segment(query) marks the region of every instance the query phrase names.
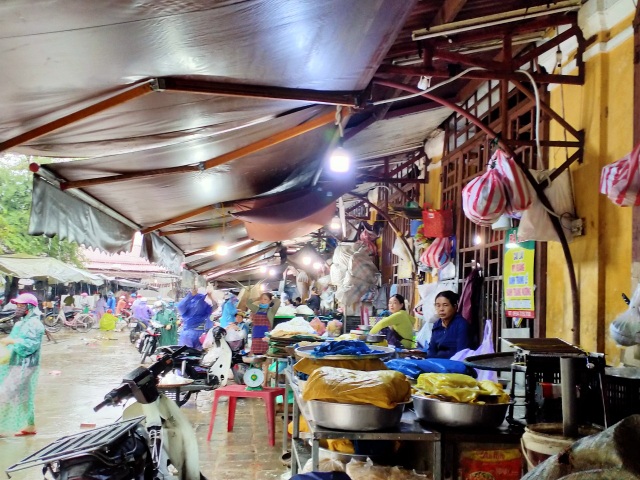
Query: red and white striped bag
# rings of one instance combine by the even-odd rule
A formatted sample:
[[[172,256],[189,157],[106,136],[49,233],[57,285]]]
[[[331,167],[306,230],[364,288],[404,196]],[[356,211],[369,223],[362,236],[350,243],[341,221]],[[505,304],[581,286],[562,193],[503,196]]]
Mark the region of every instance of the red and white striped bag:
[[[507,205],[507,199],[502,181],[496,169],[490,168],[486,173],[471,180],[462,190],[462,205],[465,215],[474,223],[485,226],[489,226],[497,221],[500,216],[506,211]]]
[[[636,206],[640,205],[640,170],[639,166],[640,144],[634,148],[630,154],[615,162],[609,165],[605,166],[602,170],[600,182],[600,193],[606,194],[611,201],[620,206]]]
[[[508,204],[506,209],[507,213],[513,213],[526,210],[532,203],[535,196],[535,191],[522,170],[516,164],[512,157],[508,157],[502,150],[497,149],[492,157],[490,161],[490,165],[494,165],[504,186]]]
[[[436,238],[433,242],[423,253],[420,258],[420,262],[425,265],[432,268],[437,268],[439,269],[448,264],[451,259],[451,243],[448,237],[443,237],[439,238]]]

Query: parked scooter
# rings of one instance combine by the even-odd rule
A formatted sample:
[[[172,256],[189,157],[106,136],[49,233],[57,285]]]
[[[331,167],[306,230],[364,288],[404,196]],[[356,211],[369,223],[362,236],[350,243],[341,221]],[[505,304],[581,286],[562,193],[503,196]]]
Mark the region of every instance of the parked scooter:
[[[122,385],[105,395],[104,401],[95,407],[95,412],[107,405],[115,406],[133,397],[135,401],[124,410],[123,421],[59,439],[7,469],[7,474],[38,465],[44,465],[43,473],[49,472],[55,480],[91,479],[96,480],[206,480],[199,470],[198,446],[194,430],[177,405],[158,391],[157,385],[159,376],[174,368],[174,357],[184,353],[179,349],[171,355],[166,355],[148,368],[140,367],[125,375]]]
[[[183,377],[194,380],[194,385],[200,385],[207,387],[218,388],[227,384],[230,371],[234,357],[237,359],[237,355],[231,349],[225,338],[226,334],[226,330],[221,327],[217,326],[212,328],[210,332],[212,336],[212,345],[207,351],[203,351],[192,348],[188,348],[175,360],[177,372]],[[180,346],[165,346],[159,348],[157,352],[159,356],[175,352]]]
[[[150,321],[146,329],[142,334],[139,341],[138,349],[141,354],[141,363],[144,363],[147,357],[149,357],[155,353],[163,327],[163,325],[154,321]]]
[[[12,330],[15,323],[14,321],[15,311],[11,310],[10,311],[0,312],[0,332],[8,334]]]

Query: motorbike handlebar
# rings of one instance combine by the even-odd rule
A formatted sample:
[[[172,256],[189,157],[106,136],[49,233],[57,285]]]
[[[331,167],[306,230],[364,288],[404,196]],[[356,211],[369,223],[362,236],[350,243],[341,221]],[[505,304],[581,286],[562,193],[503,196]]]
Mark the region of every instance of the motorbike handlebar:
[[[178,349],[165,355],[157,361],[147,368],[139,368],[129,373],[124,379],[125,383],[106,394],[103,401],[94,407],[95,412],[108,405],[116,405],[133,395],[131,384],[133,383],[139,386],[138,382],[145,383],[151,375],[155,379],[167,370],[173,365],[173,360],[188,348],[183,346]]]

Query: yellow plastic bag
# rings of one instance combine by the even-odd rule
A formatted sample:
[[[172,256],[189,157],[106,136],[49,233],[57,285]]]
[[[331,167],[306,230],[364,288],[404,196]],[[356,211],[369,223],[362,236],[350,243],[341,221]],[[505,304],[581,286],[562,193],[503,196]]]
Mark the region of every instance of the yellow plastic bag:
[[[491,395],[498,395],[497,403],[508,403],[510,399],[509,395],[503,390],[501,385],[487,380],[479,382],[470,376],[459,374],[447,374],[427,373],[419,376],[416,385],[418,389],[429,394],[445,397],[449,400],[462,403],[485,403],[482,396]]]
[[[411,397],[411,385],[404,375],[394,370],[374,371],[368,372],[330,367],[322,367],[315,370],[310,376],[305,386],[302,396],[305,401],[316,400],[338,403],[357,404],[368,404],[389,409],[396,407],[400,403],[408,402]]]
[[[305,418],[301,415],[299,417],[299,432],[310,432],[310,430],[307,422]],[[290,435],[293,435],[293,429],[294,425],[292,421],[288,423],[288,427],[287,430]]]
[[[10,349],[3,345],[0,345],[0,365],[9,363],[11,355],[11,353]]]
[[[332,451],[349,454],[355,454],[355,449],[353,444],[350,440],[344,439],[326,439],[326,448]]]
[[[348,360],[328,360],[305,358],[297,362],[293,367],[295,371],[308,375],[310,375],[317,369],[321,367],[327,366],[346,369],[365,371],[387,370],[385,363],[378,359]]]

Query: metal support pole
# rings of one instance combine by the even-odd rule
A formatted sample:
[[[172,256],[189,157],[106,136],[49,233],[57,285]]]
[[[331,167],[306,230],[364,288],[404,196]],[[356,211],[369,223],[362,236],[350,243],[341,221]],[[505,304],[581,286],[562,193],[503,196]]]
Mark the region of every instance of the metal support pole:
[[[578,417],[577,387],[578,381],[578,363],[584,363],[584,358],[568,357],[564,357],[560,359],[560,368],[562,400],[563,434],[565,437],[574,438],[578,436],[578,428],[579,424]]]

